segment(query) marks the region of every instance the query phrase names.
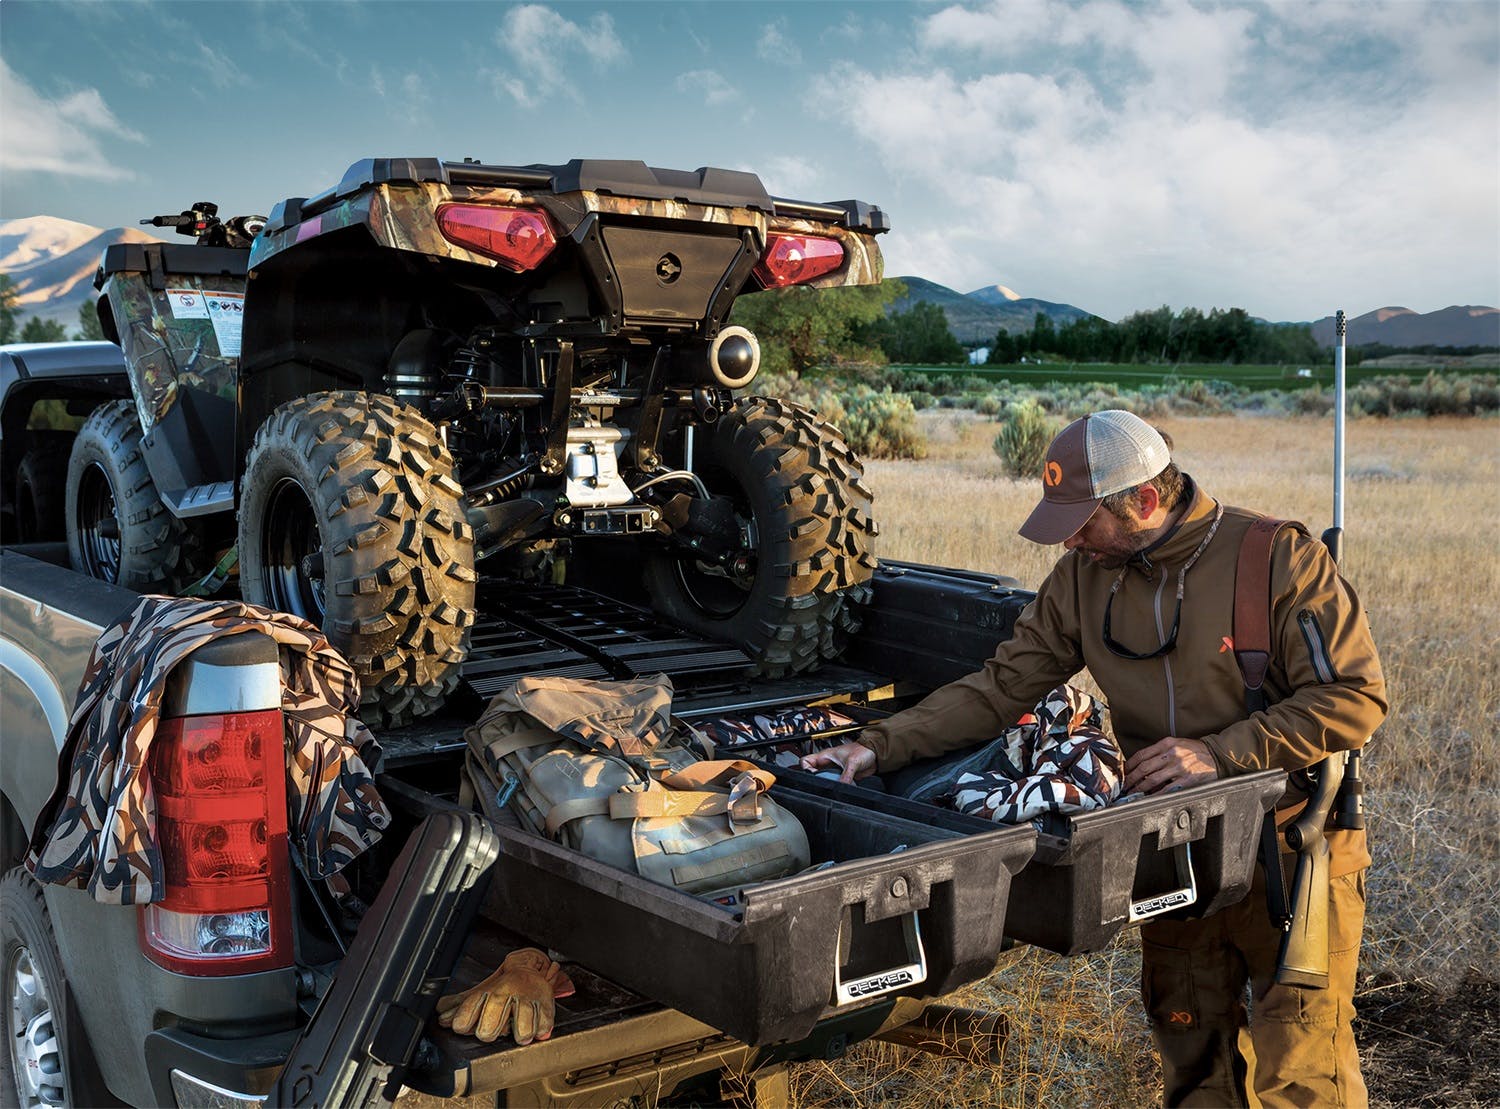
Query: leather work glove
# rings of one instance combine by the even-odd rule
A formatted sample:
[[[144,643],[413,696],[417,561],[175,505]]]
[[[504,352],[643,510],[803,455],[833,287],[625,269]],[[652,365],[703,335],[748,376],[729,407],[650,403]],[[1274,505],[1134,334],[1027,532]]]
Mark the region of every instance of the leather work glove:
[[[554,1025],[555,1013],[554,998],[570,996],[574,991],[572,980],[542,951],[532,947],[511,951],[496,972],[477,985],[463,992],[442,997],[438,1003],[438,1023],[462,1035],[475,1035],[481,1041],[492,1042],[514,1025],[514,1040],[521,1045],[550,1038]]]

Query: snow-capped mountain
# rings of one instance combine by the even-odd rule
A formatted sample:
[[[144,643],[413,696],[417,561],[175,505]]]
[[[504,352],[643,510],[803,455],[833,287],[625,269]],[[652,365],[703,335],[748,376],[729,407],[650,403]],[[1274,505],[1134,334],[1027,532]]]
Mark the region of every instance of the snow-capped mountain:
[[[130,228],[102,229],[73,221],[45,215],[0,221],[0,271],[11,276],[17,291],[16,303],[22,315],[54,319],[71,326],[77,319],[79,305],[93,296],[92,281],[105,247],[118,243],[159,241],[155,236]]]

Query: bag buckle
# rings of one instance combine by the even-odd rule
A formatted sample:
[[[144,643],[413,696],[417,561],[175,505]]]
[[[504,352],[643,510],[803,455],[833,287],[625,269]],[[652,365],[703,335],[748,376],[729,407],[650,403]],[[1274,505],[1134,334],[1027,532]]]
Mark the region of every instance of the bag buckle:
[[[737,824],[755,824],[761,821],[760,792],[758,784],[754,776],[748,772],[737,775],[730,783],[728,806],[731,829]]]

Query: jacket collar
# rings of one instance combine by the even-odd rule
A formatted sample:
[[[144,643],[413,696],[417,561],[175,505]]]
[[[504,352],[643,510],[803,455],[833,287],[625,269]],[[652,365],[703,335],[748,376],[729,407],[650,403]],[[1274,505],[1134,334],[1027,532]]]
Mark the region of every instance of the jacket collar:
[[[1173,527],[1149,546],[1133,556],[1128,564],[1149,575],[1155,566],[1175,567],[1191,557],[1203,541],[1208,528],[1212,526],[1218,502],[1200,489],[1189,475],[1184,475],[1185,483],[1184,495],[1188,500],[1188,507]]]

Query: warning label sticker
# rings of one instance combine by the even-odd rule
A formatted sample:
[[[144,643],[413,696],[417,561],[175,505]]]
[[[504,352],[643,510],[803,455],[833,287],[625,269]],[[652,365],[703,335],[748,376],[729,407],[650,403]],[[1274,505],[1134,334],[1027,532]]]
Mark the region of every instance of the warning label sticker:
[[[204,292],[208,317],[211,321],[221,354],[227,357],[239,357],[241,350],[241,340],[244,294],[238,293]]]
[[[205,293],[198,289],[168,288],[166,294],[170,308],[174,317],[182,319],[210,319]]]

